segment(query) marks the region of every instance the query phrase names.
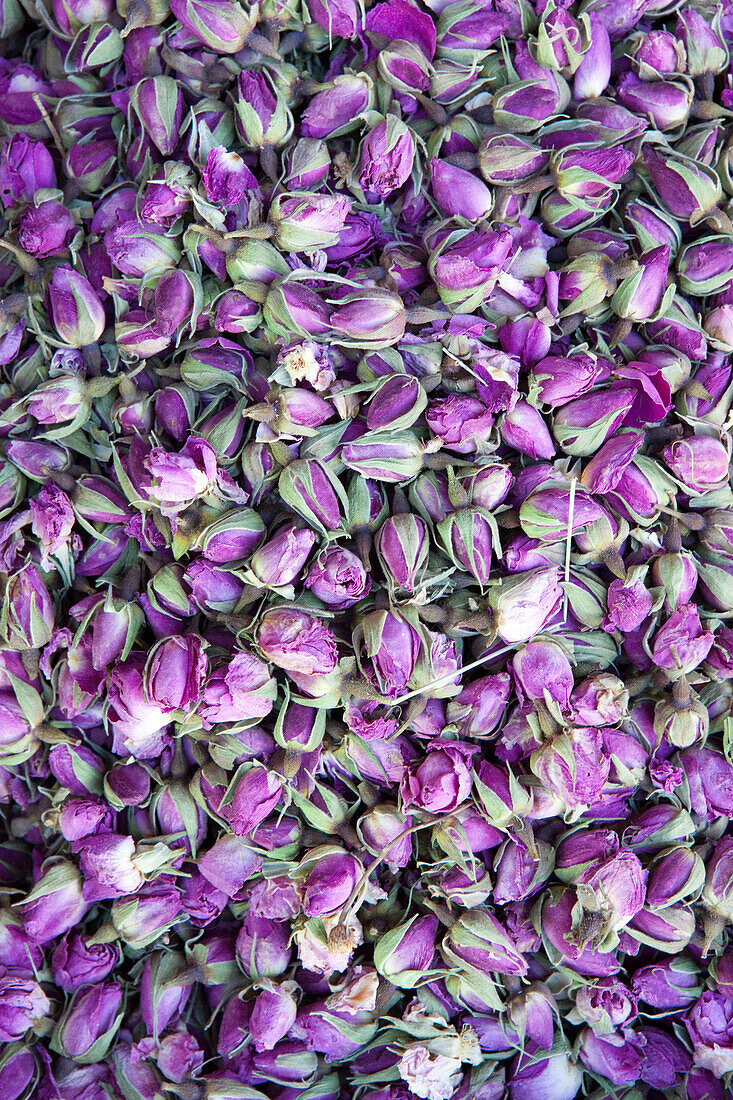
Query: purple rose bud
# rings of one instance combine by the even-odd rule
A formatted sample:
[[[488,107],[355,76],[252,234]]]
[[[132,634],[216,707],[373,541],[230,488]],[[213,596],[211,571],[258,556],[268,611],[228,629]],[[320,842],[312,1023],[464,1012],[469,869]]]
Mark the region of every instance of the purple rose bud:
[[[517,134],[505,133],[495,133],[484,138],[479,149],[479,164],[482,174],[487,182],[501,186],[526,180],[545,171],[549,162],[549,154]]]
[[[17,202],[30,202],[38,189],[54,189],[57,183],[53,160],[48,150],[42,142],[29,140],[25,135],[17,134],[8,141],[3,142],[0,148],[0,202],[6,210]]]
[[[433,158],[430,163],[432,194],[442,213],[449,217],[458,216],[470,221],[477,221],[489,215],[493,207],[493,197],[490,190],[483,182],[470,172],[455,166],[446,161]]]
[[[401,786],[403,807],[408,808],[413,806],[431,813],[446,813],[455,810],[469,795],[472,783],[471,757],[477,750],[476,746],[458,742],[451,742],[439,748],[432,742],[423,761],[412,765],[405,773]]]
[[[257,578],[265,585],[273,586],[290,584],[297,579],[315,543],[316,537],[312,530],[299,528],[292,524],[287,524],[257,550],[250,560],[250,567]]]
[[[609,587],[607,598],[608,610],[603,622],[603,629],[612,632],[615,628],[625,632],[636,630],[651,612],[653,599],[642,580],[631,581],[627,579],[615,579]]]
[[[404,691],[413,675],[420,651],[420,639],[416,631],[404,618],[390,612],[370,611],[364,616],[363,623],[365,651],[370,661],[372,674],[380,691],[385,695],[395,697]]]
[[[71,933],[64,937],[55,948],[51,960],[54,983],[67,992],[72,992],[78,988],[100,982],[107,978],[120,960],[119,948],[106,944],[90,945],[80,933]]]
[[[587,1069],[606,1078],[616,1085],[632,1085],[640,1079],[643,1061],[640,1048],[626,1039],[616,1044],[613,1035],[607,1039],[599,1036],[590,1029],[585,1029],[581,1035],[580,1058]],[[628,1033],[633,1036],[633,1032]]]
[[[172,14],[180,22],[187,32],[213,52],[227,55],[236,53],[243,48],[251,28],[244,10],[231,0],[173,0],[171,7]]]
[[[178,889],[159,880],[146,886],[136,895],[130,899],[122,898],[113,902],[110,913],[112,923],[120,939],[133,950],[138,950],[148,947],[157,940],[179,919],[182,911],[181,896]]]
[[[83,892],[85,900],[94,901],[135,893],[143,884],[143,876],[134,862],[135,845],[132,837],[111,833],[103,833],[82,838],[72,843],[72,851],[80,856],[80,866],[84,879]]]
[[[48,289],[48,295],[51,318],[60,337],[70,346],[80,348],[97,341],[103,333],[106,321],[104,308],[93,288],[86,278],[76,272],[68,265],[61,265],[55,268]]]
[[[41,648],[47,644],[51,638],[54,627],[54,610],[47,587],[37,566],[30,562],[19,571],[10,575],[6,583],[3,611],[5,622],[4,634],[7,641],[13,649],[20,651],[33,648]]]
[[[510,935],[497,919],[486,911],[470,910],[462,914],[452,926],[443,944],[443,951],[447,964],[461,968],[462,962],[481,972],[494,972],[507,975],[522,976],[527,973],[527,962],[517,949]]]
[[[557,643],[549,641],[536,641],[525,645],[513,658],[512,667],[518,694],[522,704],[539,699],[557,703],[561,710],[567,710],[574,680],[571,665],[562,649]]]
[[[337,299],[330,317],[330,327],[338,342],[346,347],[355,347],[370,350],[395,345],[404,334],[406,323],[405,306],[400,296],[388,290],[377,287],[370,287],[360,290],[350,291]]]
[[[657,193],[664,204],[675,217],[696,223],[715,207],[721,196],[721,186],[718,177],[705,166],[695,164],[691,159],[679,154],[674,154],[667,150],[659,153],[653,145],[645,145],[643,152],[644,163]]]
[[[273,1049],[287,1034],[295,1022],[298,1013],[297,1004],[293,995],[298,990],[294,982],[285,982],[279,985],[269,982],[261,982],[262,987],[255,1000],[249,1023],[249,1029],[256,1051],[261,1052]]]
[[[34,980],[8,974],[0,977],[0,1042],[9,1043],[22,1039],[28,1030],[41,1024],[44,1018],[51,1011],[51,1003],[40,985]]]
[[[634,974],[631,983],[633,992],[639,999],[655,1008],[666,1010],[683,1008],[692,1004],[699,996],[702,990],[700,983],[700,972],[694,960],[683,957],[661,961],[638,969]]]
[[[238,77],[235,104],[235,125],[244,144],[259,149],[279,146],[285,143],[292,133],[293,120],[284,98],[272,79],[265,71],[255,71],[243,70]],[[245,25],[247,35],[249,31],[246,13],[237,7],[237,11]],[[233,52],[241,48],[239,44]]]
[[[490,232],[478,229],[469,231],[458,230],[448,235],[431,255],[429,269],[442,300],[451,309],[458,312],[468,312],[483,302],[494,288],[497,279],[513,249],[512,237],[507,230]]]
[[[307,137],[321,139],[332,137],[358,127],[361,119],[373,101],[373,92],[366,74],[348,73],[337,76],[311,98],[303,113],[301,121],[301,133]]]
[[[708,631],[703,631],[697,607],[692,604],[685,604],[672,613],[656,633],[652,647],[652,655],[655,665],[677,675],[691,671],[706,657],[713,643],[713,634]]]
[[[74,236],[77,228],[72,215],[63,204],[54,200],[46,200],[37,206],[29,205],[21,216],[18,227],[18,242],[21,249],[28,254],[38,259],[59,255],[65,252]]]
[[[531,1057],[519,1056],[512,1063],[509,1087],[511,1100],[536,1100],[540,1097],[545,1097],[549,1100],[574,1100],[582,1081],[582,1069],[566,1054],[554,1055],[550,1058],[538,1059],[534,1052]]]
[[[371,581],[360,558],[352,552],[344,548],[334,546],[317,557],[310,567],[304,583],[316,597],[335,610],[343,610],[354,605],[370,591]]]
[[[533,458],[552,459],[555,455],[555,448],[549,431],[540,413],[526,402],[519,400],[510,411],[506,413],[500,425],[500,433],[504,443]]]
[[[140,981],[140,1009],[146,1029],[154,1038],[166,1030],[176,1019],[185,1007],[191,992],[191,985],[186,979],[183,957],[173,952],[155,952],[147,956],[144,961]]]
[[[382,941],[375,952],[375,965],[379,973],[393,984],[403,988],[413,988],[424,972],[430,968],[435,952],[435,940],[438,927],[438,920],[430,915],[414,917],[405,924],[398,925]]]
[[[579,64],[575,71],[573,87],[575,98],[579,100],[596,98],[602,96],[608,85],[611,74],[611,46],[608,32],[602,21],[594,16],[590,16],[590,45],[583,55]]]
[[[652,121],[655,128],[662,131],[672,129],[682,125],[688,119],[691,103],[691,93],[687,86],[673,81],[644,81],[631,72],[623,73],[618,83],[618,95],[621,103],[631,110],[638,112],[643,111]]]
[[[343,196],[313,194],[309,192],[287,192],[276,197],[270,208],[270,222],[275,228],[274,242],[284,251],[307,252],[337,244],[351,208],[350,200]]]
[[[176,266],[181,257],[180,250],[174,239],[161,234],[159,226],[155,223],[133,219],[123,222],[105,233],[104,241],[112,261],[122,274],[137,277],[142,277],[149,273],[161,273]]]
[[[600,796],[610,771],[610,759],[604,750],[603,740],[599,730],[591,727],[581,727],[562,735],[550,744],[541,747],[533,753],[530,764],[532,771],[542,782],[545,787],[553,792],[568,809],[591,806]]]
[[[121,1008],[123,993],[122,987],[116,981],[99,984],[75,993],[57,1024],[51,1042],[52,1048],[63,1055],[78,1060],[97,1061],[102,1059],[111,1045],[122,1020]]]
[[[558,582],[558,570],[554,568],[541,568],[517,574],[505,579],[489,591],[489,603],[493,612],[498,636],[507,644],[529,640],[543,628],[555,612],[562,598],[562,591]]]
[[[249,914],[245,918],[243,926],[237,937],[236,946],[237,957],[244,973],[253,978],[267,978],[277,977],[285,972],[290,964],[291,954],[290,938],[291,934],[290,926],[287,921],[277,921]]]
[[[683,1018],[693,1046],[693,1055],[696,1066],[709,1071],[718,1079],[733,1069],[733,1002],[717,992],[706,990],[689,1010]],[[711,1094],[703,1092],[701,1096]]]
[[[405,183],[412,169],[415,152],[414,140],[408,128],[394,116],[390,114],[386,119],[376,125],[362,142],[360,152],[359,184],[363,191],[380,199],[386,197]]]
[[[297,609],[280,608],[269,611],[263,616],[259,627],[257,639],[260,649],[266,658],[278,666],[295,675],[309,675],[329,673],[335,668],[338,657],[336,639],[331,630],[315,617]]]
[[[396,587],[406,591],[412,591],[419,571],[426,561],[428,550],[428,538],[424,523],[418,518],[408,513],[402,513],[387,519],[378,532],[375,543],[381,564],[388,578]]]
[[[715,75],[724,70],[728,64],[729,56],[726,47],[714,25],[710,24],[699,12],[693,9],[687,9],[679,13],[675,30],[677,36],[683,45],[686,53],[686,71],[693,78],[710,74]]]
[[[659,310],[667,284],[670,253],[669,245],[663,245],[643,254],[639,259],[639,268],[622,281],[612,298],[611,307],[619,317],[636,322],[648,321]]]
[[[43,874],[27,898],[21,903],[24,927],[33,942],[41,944],[61,936],[80,922],[91,905],[82,896],[82,880],[75,866],[67,860],[62,860],[51,867]]]
[[[729,475],[730,455],[721,440],[701,435],[673,442],[663,449],[662,455],[671,472],[682,481],[685,486],[698,493],[703,493],[718,488],[726,482]]]
[[[185,104],[182,92],[177,82],[170,76],[155,75],[142,80],[131,89],[130,102],[145,133],[163,156],[170,156],[179,144]]]

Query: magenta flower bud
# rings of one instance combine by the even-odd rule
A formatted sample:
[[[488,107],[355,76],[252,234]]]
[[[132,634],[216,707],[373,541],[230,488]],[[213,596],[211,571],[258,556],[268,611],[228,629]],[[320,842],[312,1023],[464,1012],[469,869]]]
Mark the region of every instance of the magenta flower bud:
[[[67,798],[59,811],[58,828],[67,841],[74,841],[86,836],[101,832],[107,832],[114,828],[115,816],[109,806],[97,799]]]
[[[7,580],[3,608],[5,638],[12,648],[20,651],[33,648],[39,649],[46,645],[51,638],[54,627],[54,609],[47,587],[37,566],[30,563],[17,572],[11,574]]]
[[[549,154],[517,134],[503,133],[495,133],[484,138],[479,149],[479,164],[481,172],[487,182],[501,186],[520,182],[545,172],[549,162]]]
[[[454,561],[478,581],[481,586],[488,584],[491,568],[492,542],[492,530],[486,518],[480,512],[462,509],[450,515],[438,525],[438,531],[447,551]]]
[[[378,532],[375,543],[381,564],[391,582],[398,588],[408,591],[414,590],[417,574],[426,560],[428,551],[428,536],[424,523],[418,518],[408,513],[401,513],[387,519]]]
[[[615,1037],[603,1038],[588,1028],[582,1032],[580,1051],[580,1060],[590,1071],[610,1080],[613,1084],[621,1086],[634,1084],[640,1079],[643,1061],[640,1049],[626,1039],[617,1044],[611,1040]]]
[[[143,884],[143,876],[133,861],[135,846],[131,836],[108,833],[103,833],[82,838],[72,843],[72,851],[80,856],[80,867],[84,877],[83,894],[87,901],[96,901],[135,893]]]
[[[18,244],[23,251],[38,259],[59,255],[66,251],[76,232],[77,228],[72,215],[62,203],[48,199],[37,206],[29,205],[21,216],[18,226]]]
[[[297,609],[280,608],[269,611],[262,617],[257,637],[259,647],[265,657],[281,668],[291,673],[309,675],[329,673],[335,668],[338,656],[336,639],[331,630],[315,617]]]
[[[110,675],[108,689],[110,710],[109,715],[116,744],[127,753],[141,759],[157,758],[169,741],[167,730],[171,720],[170,711],[147,699],[144,695],[142,661],[139,657],[134,657],[114,669]]]
[[[163,156],[170,156],[175,150],[180,140],[181,127],[185,105],[182,92],[177,82],[170,76],[155,75],[142,80],[131,89],[130,102],[147,136]]]
[[[642,112],[651,119],[654,126],[662,131],[676,128],[684,123],[688,117],[692,100],[690,91],[686,85],[672,81],[644,81],[629,71],[622,75],[618,83],[618,95],[621,103],[633,111]]]
[[[272,920],[250,914],[245,917],[243,926],[237,937],[236,946],[237,957],[244,973],[253,978],[267,978],[277,977],[287,970],[291,957],[290,936],[291,932],[289,922]]]
[[[527,962],[517,949],[510,935],[497,919],[487,911],[469,910],[461,915],[451,928],[443,944],[442,952],[448,964],[460,967],[463,962],[476,970],[516,976],[523,976],[527,971]]]
[[[120,960],[120,948],[107,944],[90,945],[80,933],[71,933],[60,940],[51,957],[51,964],[54,983],[68,993],[85,986],[94,985],[108,977]]]
[[[411,426],[423,410],[426,402],[425,392],[417,379],[406,375],[390,375],[380,383],[368,403],[366,422],[370,431],[382,430],[388,427],[393,431]]]
[[[193,287],[185,272],[177,269],[165,273],[156,284],[153,296],[153,311],[156,327],[160,333],[170,336],[182,325],[192,317],[194,298]]]
[[[146,491],[164,512],[174,514],[211,490],[215,482],[217,474],[216,451],[203,439],[190,436],[178,454],[166,452],[162,447],[153,448],[145,458],[143,464],[153,481]]]
[[[193,599],[202,610],[223,611],[229,612],[234,610],[244,590],[244,583],[230,572],[216,567],[207,561],[197,560],[186,571],[185,577],[190,586]]]
[[[232,0],[173,0],[171,7],[172,14],[192,36],[215,53],[221,53],[227,55],[236,53],[243,48],[251,28],[244,10]]]
[[[103,333],[106,322],[104,309],[96,293],[88,280],[76,272],[68,265],[63,264],[55,268],[48,289],[48,295],[51,318],[60,337],[70,346],[80,348],[97,341]]]
[[[105,233],[104,239],[107,250],[112,261],[122,274],[137,277],[142,277],[149,273],[160,273],[176,266],[181,257],[180,249],[174,239],[161,233],[160,228],[156,223],[132,219],[123,222]]]
[[[284,501],[305,518],[311,525],[328,530],[338,530],[342,523],[338,497],[326,470],[319,462],[312,460],[298,460],[289,464],[281,474],[278,483],[279,492]]]
[[[288,585],[297,579],[315,543],[316,536],[313,531],[297,527],[293,524],[287,524],[257,550],[250,560],[250,567],[257,578],[264,584],[269,586]]]
[[[589,48],[585,51],[575,72],[573,87],[575,98],[579,100],[590,99],[602,96],[609,83],[611,72],[611,46],[608,32],[602,21],[592,14],[590,20],[591,39]]]
[[[293,130],[293,120],[282,94],[273,80],[265,71],[255,71],[243,70],[238,77],[235,104],[235,124],[244,144],[259,149],[278,147],[288,140]],[[249,31],[246,14],[241,8],[236,8],[240,15]]]
[[[639,999],[655,1008],[664,1010],[685,1008],[692,1004],[699,996],[702,991],[700,971],[694,961],[683,956],[669,960],[662,960],[636,970],[632,978],[631,986],[633,992]]]
[[[420,639],[414,628],[402,617],[390,612],[370,611],[364,617],[363,624],[366,655],[370,659],[372,674],[382,694],[395,697],[405,690],[415,670],[420,650]]]
[[[352,606],[369,593],[371,586],[371,580],[360,558],[346,548],[334,546],[318,556],[311,565],[304,582],[306,586],[316,597],[335,610],[343,610]]]
[[[477,444],[487,439],[493,427],[494,418],[483,402],[474,397],[458,395],[453,395],[430,403],[426,415],[426,420],[430,428],[443,442],[447,448],[462,454],[475,452]]]
[[[362,290],[348,292],[338,299],[330,317],[331,330],[339,343],[347,347],[356,347],[371,350],[396,344],[404,334],[406,323],[405,307],[401,298],[391,291],[376,287],[368,287]]]
[[[676,441],[664,448],[662,456],[672,473],[682,481],[685,486],[697,493],[704,493],[720,487],[727,481],[730,469],[730,456],[724,444],[718,439],[708,436],[699,435]]]
[[[48,150],[42,142],[29,140],[25,135],[17,134],[8,141],[3,142],[0,148],[0,202],[6,210],[17,202],[30,202],[38,189],[55,189],[57,184],[56,174],[52,157]]]
[[[435,953],[435,942],[438,925],[437,918],[431,915],[414,917],[405,924],[397,925],[387,943],[386,939],[375,955],[375,964],[378,972],[390,982],[402,988],[412,988],[419,977],[431,967]]]
[[[311,98],[301,117],[301,133],[307,138],[326,139],[358,127],[361,118],[372,102],[373,92],[366,76],[355,73],[350,73],[337,76]]]
[[[622,1028],[632,1022],[638,1016],[637,997],[622,982],[615,978],[601,978],[594,984],[581,987],[577,992],[575,999],[575,1009],[577,1014],[591,1029],[595,1035],[609,1035],[614,1033],[617,1028]]]
[[[540,413],[525,401],[519,400],[510,411],[506,413],[500,425],[500,432],[504,443],[533,458],[554,458],[555,448],[549,431]]]
[[[26,899],[21,902],[24,929],[34,944],[43,944],[64,934],[80,922],[90,907],[90,903],[85,900],[82,894],[82,880],[75,866],[67,860],[62,860],[46,870]]]
[[[351,208],[350,200],[344,196],[313,194],[309,192],[289,192],[277,195],[270,208],[270,222],[275,228],[274,242],[284,251],[309,252],[319,248],[327,248],[337,244]]]
[[[467,686],[448,703],[447,712],[448,721],[456,726],[459,737],[485,737],[492,733],[498,725],[507,703],[511,689],[511,681],[508,674],[504,672],[480,678]]]
[[[560,799],[567,809],[591,806],[601,794],[609,774],[611,761],[604,749],[603,740],[599,730],[591,727],[579,727],[533,752],[530,764],[533,773]]]
[[[652,611],[653,599],[642,580],[629,581],[628,579],[614,579],[609,588],[607,598],[608,610],[603,622],[603,629],[611,632],[615,629],[627,632],[636,630]]]
[[[578,534],[603,517],[603,510],[590,496],[580,489],[576,491],[572,505],[571,517],[571,491],[561,483],[545,482],[532,491],[521,504],[519,511],[520,526],[526,535],[549,541],[556,541],[570,534]]]
[[[134,806],[139,805],[146,801],[150,790],[150,777],[147,771],[140,765],[132,763],[116,765],[105,775],[104,782],[105,795],[110,803],[120,810],[127,806]]]
[[[370,852],[374,855],[385,853],[384,857],[387,864],[394,873],[407,866],[412,858],[413,852],[412,837],[403,835],[411,826],[413,819],[401,813],[398,808],[390,803],[378,803],[359,819],[358,828],[359,836]]]
[[[512,661],[512,668],[520,701],[524,706],[528,701],[541,700],[552,700],[563,710],[567,710],[574,681],[571,665],[562,649],[557,643],[549,641],[537,641],[529,643],[517,652]]]
[[[22,1039],[30,1028],[36,1028],[51,1010],[51,1003],[40,985],[32,979],[15,976],[11,973],[0,977],[0,1042],[9,1043]]]
[[[447,236],[430,255],[429,269],[442,300],[449,308],[457,312],[468,312],[483,302],[494,288],[497,279],[513,250],[512,236],[505,230],[489,231],[478,229],[469,231],[458,230]]]
[[[446,813],[455,810],[469,795],[472,783],[471,759],[478,747],[459,742],[452,742],[439,746],[432,742],[424,760],[411,766],[406,772],[401,784],[402,803],[405,809],[414,806],[430,813]]]
[[[636,392],[630,387],[616,385],[607,389],[592,391],[564,405],[554,417],[553,432],[558,443],[567,454],[584,455],[593,454],[626,418],[636,399]]]
[[[102,1059],[109,1048],[122,1021],[121,1007],[123,995],[122,987],[116,981],[99,984],[75,993],[58,1022],[53,1034],[52,1048],[65,1056],[78,1060],[97,1061]]]
[[[670,615],[664,624],[655,634],[652,646],[652,655],[655,665],[677,676],[690,671],[705,659],[713,644],[713,633],[702,630],[698,608],[693,604],[684,604]]]
[[[733,1069],[733,1002],[717,992],[706,990],[684,1016],[684,1022],[693,1045],[693,1055],[696,1066],[709,1071],[718,1079]]]
[[[721,197],[721,186],[718,177],[707,168],[680,154],[671,154],[667,149],[660,153],[653,145],[645,145],[643,152],[644,163],[656,192],[664,204],[675,217],[689,221],[700,219],[714,207]]]
[[[389,115],[386,119],[376,125],[362,142],[360,152],[359,184],[363,191],[380,199],[385,198],[404,184],[412,170],[415,153],[414,140],[408,128],[393,115]]]
[[[455,166],[444,160],[433,158],[430,163],[431,185],[433,196],[442,213],[448,217],[458,216],[471,221],[477,221],[489,215],[493,207],[493,197],[489,188],[477,177],[470,172]]]
[[[572,1100],[577,1094],[582,1081],[582,1070],[567,1054],[560,1054],[540,1060],[534,1052],[531,1057],[519,1056],[512,1062],[509,1086],[511,1100],[537,1100],[541,1097],[551,1100]]]
[[[192,428],[193,402],[189,400],[189,392],[185,386],[168,386],[158,391],[155,397],[155,410],[156,418],[162,429],[167,432],[179,443],[183,443]]]
[[[307,874],[302,885],[303,908],[306,915],[321,918],[338,912],[350,897],[360,878],[362,871],[362,866],[356,858],[347,852],[323,846],[312,850],[306,858]]]
[[[249,1022],[249,1030],[256,1050],[260,1053],[267,1050],[271,1050],[285,1037],[295,1022],[298,1013],[297,1004],[293,995],[297,988],[293,982],[286,982],[279,985],[262,983],[263,987],[256,997]]]
[[[533,385],[537,387],[539,397],[542,403],[553,408],[559,407],[590,389],[598,375],[599,369],[595,360],[588,355],[580,354],[568,357],[552,356],[540,359],[531,369],[530,376]]]
[[[729,61],[728,51],[717,30],[695,9],[687,9],[679,13],[675,30],[677,36],[683,45],[686,53],[686,71],[692,78],[710,74],[714,75],[724,71]]]
[[[640,256],[638,269],[621,282],[611,301],[611,307],[619,317],[636,322],[648,321],[659,309],[667,285],[670,251],[669,246],[663,245]]]
[[[223,206],[235,206],[240,203],[248,191],[257,189],[257,181],[240,156],[234,152],[228,152],[224,146],[215,146],[208,154],[202,176],[202,180],[207,197],[210,202]]]
[[[174,636],[157,643],[149,653],[145,671],[145,690],[148,700],[165,711],[188,709],[198,701],[206,674],[207,662],[201,638],[195,634]]]
[[[672,33],[662,30],[654,30],[648,32],[641,37],[634,52],[635,67],[643,80],[654,80],[659,76],[671,75],[677,72],[684,72],[686,59],[683,45]]]
[[[39,540],[41,551],[41,564],[44,569],[53,568],[48,557],[58,554],[66,544],[74,525],[74,515],[71,502],[66,494],[51,482],[42,487],[37,497],[29,501],[33,532]]]

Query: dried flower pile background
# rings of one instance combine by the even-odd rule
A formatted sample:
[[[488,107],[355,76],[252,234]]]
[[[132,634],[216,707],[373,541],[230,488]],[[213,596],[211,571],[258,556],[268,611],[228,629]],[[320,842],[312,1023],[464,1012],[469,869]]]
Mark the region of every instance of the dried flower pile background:
[[[733,1063],[733,720],[733,499],[729,483],[733,332],[733,88],[729,73],[733,15],[702,3],[671,12],[653,0],[451,2],[323,0],[116,0],[2,0],[0,7],[0,370],[0,805],[0,1095],[3,1100],[503,1100],[572,1100],[576,1095],[724,1100]]]

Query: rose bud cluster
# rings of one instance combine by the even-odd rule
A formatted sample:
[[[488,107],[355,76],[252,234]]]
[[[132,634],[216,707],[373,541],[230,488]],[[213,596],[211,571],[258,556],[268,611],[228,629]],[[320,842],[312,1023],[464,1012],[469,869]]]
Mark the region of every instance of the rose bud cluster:
[[[631,0],[0,0],[0,1100],[658,1100],[727,1100],[733,1077],[733,253],[733,15],[728,4]]]

